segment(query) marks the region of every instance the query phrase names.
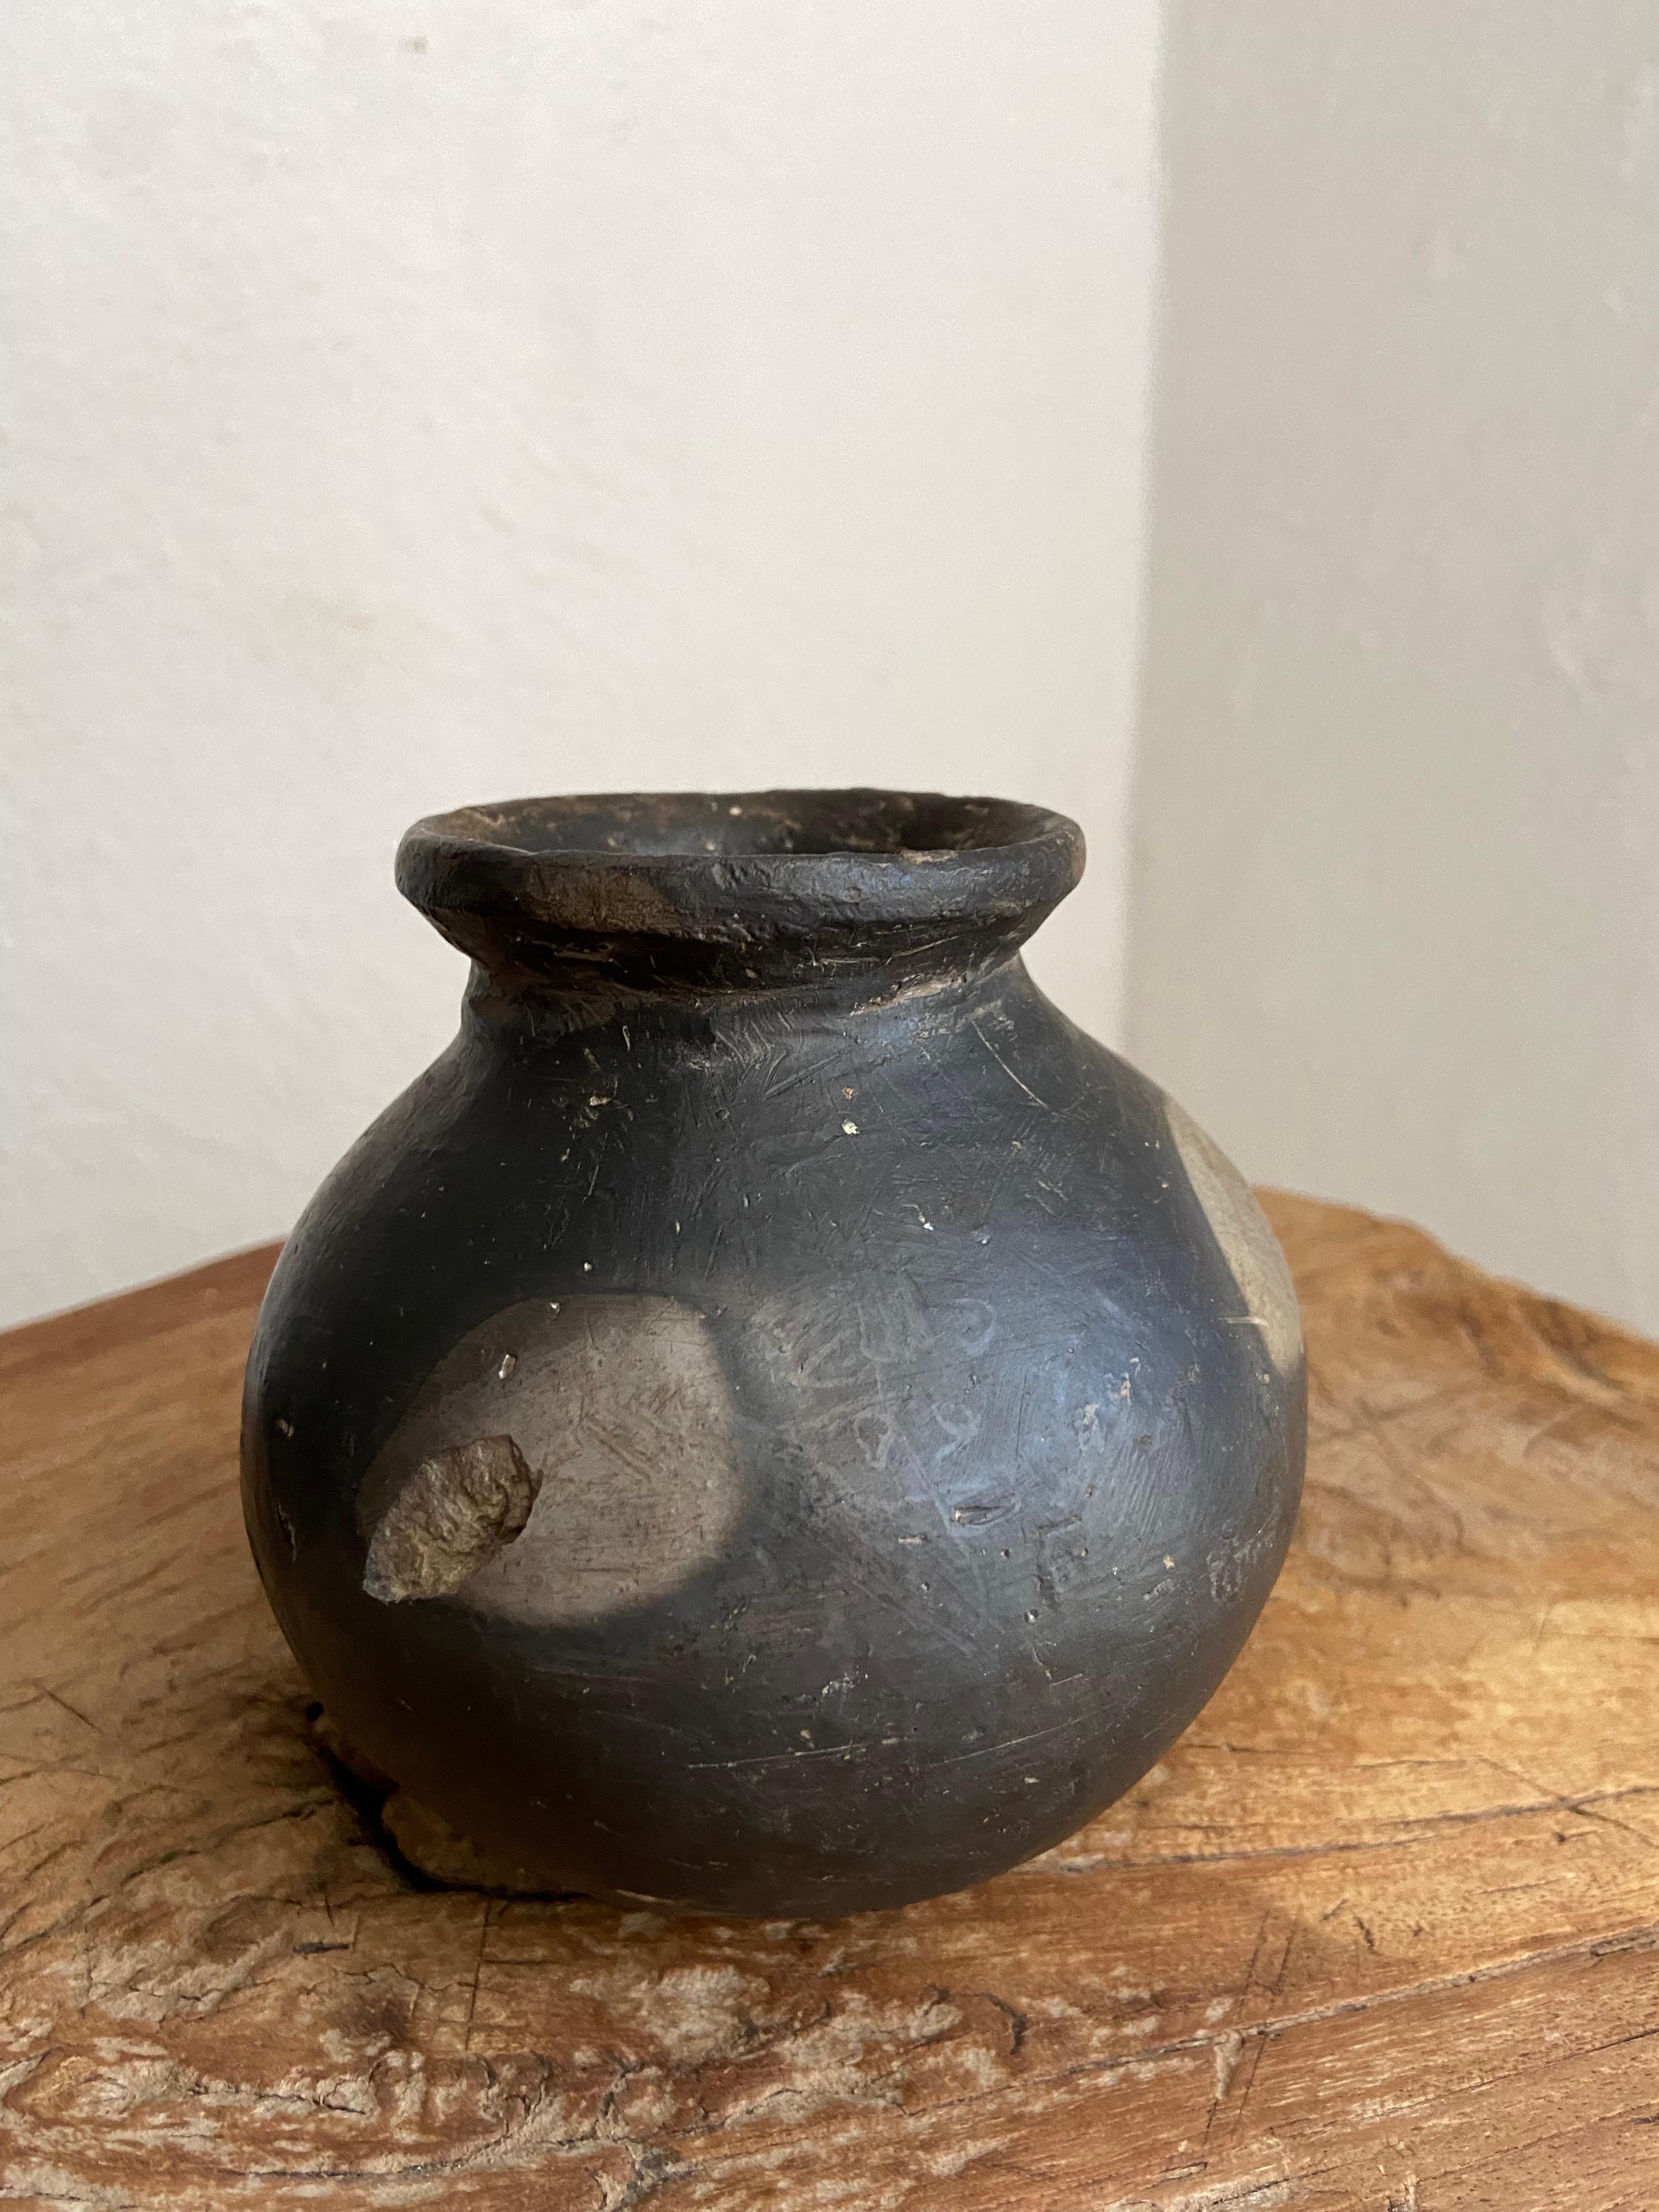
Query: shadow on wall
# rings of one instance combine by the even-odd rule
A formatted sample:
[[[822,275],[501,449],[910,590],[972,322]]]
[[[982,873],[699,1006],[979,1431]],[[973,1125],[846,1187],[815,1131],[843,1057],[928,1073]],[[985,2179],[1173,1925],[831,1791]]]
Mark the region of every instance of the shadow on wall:
[[[1659,1036],[1659,18],[1636,0],[1503,0],[1358,10],[1340,0],[1171,0],[1164,67],[1165,243],[1129,970],[1128,1047],[1256,1176],[1411,1215],[1492,1267],[1659,1329],[1659,1146],[1653,1142]]]

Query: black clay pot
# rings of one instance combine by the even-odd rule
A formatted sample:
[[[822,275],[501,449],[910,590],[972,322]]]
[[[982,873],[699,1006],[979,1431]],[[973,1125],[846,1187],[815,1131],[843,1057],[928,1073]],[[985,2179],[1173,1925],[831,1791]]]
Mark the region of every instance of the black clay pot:
[[[264,1304],[248,1369],[243,1435],[246,1513],[260,1571],[286,1637],[340,1729],[417,1799],[548,1887],[744,1915],[839,1915],[972,1884],[1064,1838],[1133,1783],[1207,1700],[1240,1648],[1281,1564],[1301,1486],[1306,1379],[1294,1293],[1268,1225],[1231,1166],[1159,1090],[1064,1019],[1029,980],[1018,948],[1080,874],[1081,834],[1058,815],[995,800],[855,791],[526,800],[423,821],[399,850],[399,887],[474,963],[459,1037],[346,1156],[294,1231]]]

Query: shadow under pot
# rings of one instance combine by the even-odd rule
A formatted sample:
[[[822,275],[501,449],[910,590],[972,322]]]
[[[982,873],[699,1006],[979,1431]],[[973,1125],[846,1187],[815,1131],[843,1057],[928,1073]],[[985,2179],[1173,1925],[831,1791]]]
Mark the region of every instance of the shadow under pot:
[[[422,821],[399,848],[398,885],[473,964],[459,1036],[347,1154],[295,1228],[263,1304],[246,1374],[243,1453],[246,1516],[260,1573],[284,1633],[339,1730],[416,1801],[537,1886],[726,1914],[826,1916],[897,1904],[979,1881],[1064,1838],[1133,1784],[1206,1702],[1238,1651],[1282,1562],[1303,1477],[1305,1373],[1296,1299],[1272,1231],[1239,1176],[1170,1098],[1060,1015],[1029,978],[1019,947],[1080,875],[1082,836],[1064,817],[998,799],[855,790],[524,799]]]

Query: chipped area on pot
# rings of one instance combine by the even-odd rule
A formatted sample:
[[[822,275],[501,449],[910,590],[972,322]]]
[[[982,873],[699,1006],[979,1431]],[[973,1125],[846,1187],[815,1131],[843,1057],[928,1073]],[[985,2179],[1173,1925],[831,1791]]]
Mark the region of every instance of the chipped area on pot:
[[[368,1595],[389,1604],[442,1595],[457,1589],[523,1532],[539,1487],[539,1475],[528,1467],[510,1435],[492,1435],[442,1450],[422,1461],[380,1520],[368,1547],[362,1585]],[[496,1373],[503,1381],[510,1372],[513,1355],[507,1354]]]
[[[721,1557],[742,1500],[730,1392],[707,1319],[672,1297],[600,1296],[523,1300],[471,1330],[429,1377],[365,1478],[356,1507],[371,1576],[392,1553],[399,1516],[416,1520],[431,1563],[431,1586],[405,1595],[450,1595],[472,1609],[529,1623],[578,1622],[653,1601]],[[489,1525],[481,1535],[459,1494],[441,1510],[443,1470],[458,1476],[495,1439],[499,1473],[511,1466],[498,1446],[507,1443],[526,1468],[532,1501],[513,1534],[514,1492],[510,1481],[471,1484]],[[464,1561],[476,1553],[465,1572],[450,1573],[451,1554]],[[411,1552],[405,1530],[399,1558]]]

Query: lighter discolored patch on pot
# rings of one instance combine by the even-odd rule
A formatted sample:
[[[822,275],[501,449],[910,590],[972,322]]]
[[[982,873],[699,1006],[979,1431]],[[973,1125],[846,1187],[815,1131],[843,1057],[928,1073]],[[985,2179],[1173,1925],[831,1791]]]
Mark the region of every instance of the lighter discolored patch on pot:
[[[471,1330],[428,1378],[363,1480],[356,1510],[372,1574],[403,1514],[422,1528],[434,1522],[434,1468],[458,1471],[473,1441],[510,1443],[536,1487],[520,1534],[489,1543],[443,1593],[474,1610],[530,1624],[574,1624],[650,1602],[674,1590],[720,1557],[740,1508],[741,1485],[730,1395],[713,1334],[704,1316],[668,1297],[601,1295],[522,1301]]]
[[[1249,1186],[1226,1156],[1171,1097],[1164,1101],[1170,1133],[1192,1189],[1203,1211],[1249,1318],[1257,1327],[1272,1365],[1281,1377],[1290,1373],[1304,1353],[1299,1310],[1290,1272],[1271,1226]]]

